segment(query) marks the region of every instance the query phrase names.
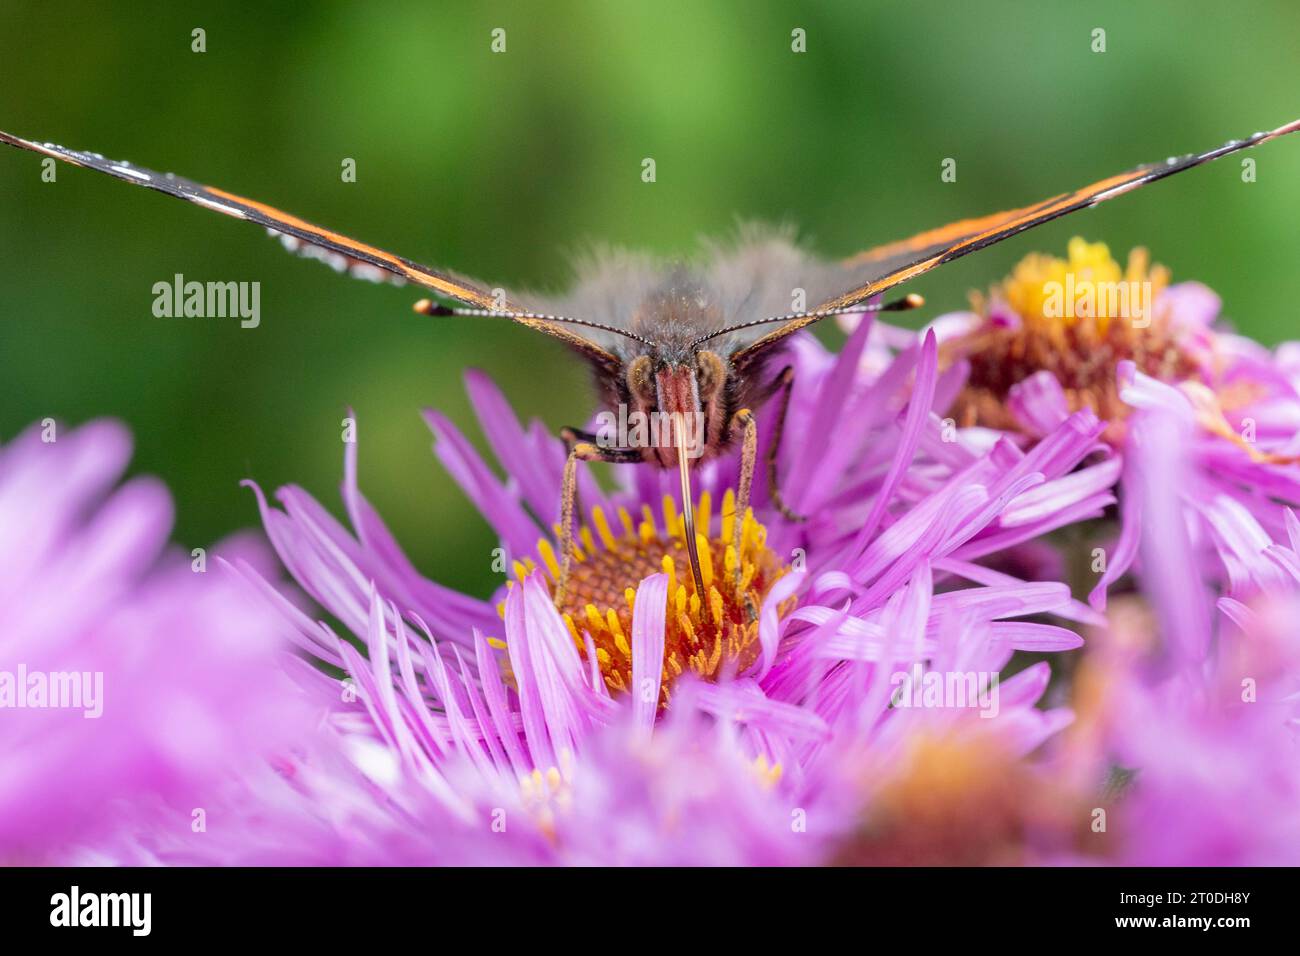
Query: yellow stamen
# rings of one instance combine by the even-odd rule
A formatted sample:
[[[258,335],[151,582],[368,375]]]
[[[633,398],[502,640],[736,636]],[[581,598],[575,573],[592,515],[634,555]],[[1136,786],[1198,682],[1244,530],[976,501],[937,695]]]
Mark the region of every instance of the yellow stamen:
[[[733,489],[727,489],[723,498],[721,513],[722,524],[720,538],[724,541],[732,540],[734,531],[735,511],[735,495]]]
[[[665,526],[667,534],[674,537],[680,535],[679,524],[679,518],[677,512],[676,505],[673,499],[670,495],[664,494],[662,502],[662,508],[665,520]]]
[[[616,549],[616,542],[609,525],[605,513],[601,507],[597,506],[593,509],[593,521],[595,525],[601,541],[604,547],[608,551],[612,551]]]
[[[554,550],[549,540],[541,539],[537,545],[537,550],[553,580],[558,580],[560,573],[560,566],[555,554]]]
[[[713,568],[711,551],[708,546],[708,538],[703,534],[696,534],[698,550],[700,555],[700,567],[703,584],[706,589],[712,587],[713,577]]]
[[[589,627],[593,637],[601,633],[604,628],[604,620],[598,608],[593,604],[588,603],[584,609]]]
[[[710,588],[709,595],[710,603],[710,607],[715,625],[721,624],[723,617],[724,609],[722,596],[716,588]]]
[[[612,609],[607,609],[606,614],[606,619],[609,631],[616,637],[623,637],[624,633],[620,622],[616,612]]]
[[[668,593],[672,594],[676,592],[677,587],[676,574],[676,563],[672,557],[666,554],[663,558],[661,566],[663,571],[668,575]]]
[[[648,504],[643,504],[642,509],[643,525],[648,525],[653,533],[657,536],[658,530],[655,521],[653,512]]]

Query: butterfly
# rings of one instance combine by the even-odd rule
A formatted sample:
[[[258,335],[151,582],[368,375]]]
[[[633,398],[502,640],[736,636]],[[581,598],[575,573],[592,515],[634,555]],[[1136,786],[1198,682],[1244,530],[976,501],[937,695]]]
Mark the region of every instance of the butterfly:
[[[917,308],[923,301],[915,294],[884,303],[882,294],[939,266],[1053,220],[1210,161],[1300,130],[1298,121],[1205,151],[1138,167],[1032,205],[957,222],[832,263],[815,259],[781,235],[750,231],[733,247],[712,246],[701,264],[665,266],[649,258],[624,253],[602,255],[586,267],[572,291],[563,297],[514,296],[451,272],[426,266],[319,226],[265,204],[189,180],[49,143],[36,143],[0,131],[0,141],[183,199],[223,214],[262,225],[291,251],[323,260],[337,270],[367,279],[417,283],[434,295],[415,304],[418,313],[504,318],[561,340],[588,361],[594,371],[602,406],[668,423],[655,440],[619,441],[574,427],[561,431],[569,449],[560,510],[562,568],[556,602],[562,602],[572,556],[572,531],[577,461],[645,462],[680,472],[685,539],[697,594],[704,594],[691,505],[690,466],[742,444],[742,463],[736,508],[743,515],[749,500],[757,455],[756,410],[776,400],[773,436],[764,459],[773,504],[790,519],[799,520],[781,498],[776,461],[793,384],[793,368],[778,361],[789,336],[829,316]],[[788,310],[794,289],[818,305],[808,310]]]

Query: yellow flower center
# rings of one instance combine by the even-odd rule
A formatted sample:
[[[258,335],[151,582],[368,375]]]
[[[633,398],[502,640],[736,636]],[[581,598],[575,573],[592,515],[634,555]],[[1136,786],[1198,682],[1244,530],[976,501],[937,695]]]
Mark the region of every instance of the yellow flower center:
[[[592,509],[590,523],[581,526],[575,539],[570,575],[561,613],[580,654],[586,659],[589,634],[602,675],[611,693],[626,692],[632,683],[632,620],[638,584],[649,575],[662,572],[669,576],[660,706],[668,706],[671,682],[689,670],[707,681],[743,671],[759,658],[758,611],[774,583],[789,570],[766,545],[767,531],[748,508],[742,518],[740,553],[734,548],[735,508],[733,492],[725,493],[718,521],[713,519],[709,492],[701,493],[694,517],[705,593],[696,593],[685,540],[685,523],[670,495],[663,499],[661,525],[647,504],[637,522],[623,507],[612,524],[600,507]],[[561,567],[551,540],[538,542],[538,553],[554,594]],[[540,569],[534,561],[516,563],[515,574],[521,579]],[[792,609],[797,599],[791,597],[777,610],[782,616]]]
[[[1104,243],[1089,243],[1077,237],[1070,241],[1066,260],[1043,254],[1030,254],[1017,265],[1010,276],[991,290],[989,297],[972,294],[973,308],[986,319],[1000,307],[1012,311],[1021,321],[1017,328],[989,321],[944,347],[947,361],[967,358],[972,371],[956,407],[960,423],[1015,430],[1019,425],[1005,405],[1009,389],[1040,370],[1051,371],[1063,387],[1071,412],[1087,407],[1111,424],[1106,438],[1118,440],[1129,408],[1119,399],[1115,373],[1119,360],[1132,360],[1140,371],[1169,383],[1195,379],[1198,367],[1176,341],[1158,300],[1169,281],[1169,270],[1150,263],[1146,250],[1135,248],[1122,268]]]
[[[1066,259],[1035,253],[1026,256],[995,291],[1024,321],[1043,333],[1060,337],[1066,328],[1079,327],[1081,340],[1100,343],[1109,337],[1111,323],[1116,320],[1139,326],[1151,317],[1147,312],[1154,298],[1169,284],[1169,270],[1161,265],[1150,266],[1147,250],[1139,247],[1131,250],[1126,267],[1121,267],[1104,243],[1089,243],[1078,236],[1068,242]]]

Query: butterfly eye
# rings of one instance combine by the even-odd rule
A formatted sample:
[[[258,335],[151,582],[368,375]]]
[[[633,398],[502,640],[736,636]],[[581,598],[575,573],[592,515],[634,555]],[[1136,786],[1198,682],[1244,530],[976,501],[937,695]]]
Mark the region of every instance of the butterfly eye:
[[[726,377],[726,368],[724,362],[717,353],[706,350],[701,350],[696,354],[697,374],[697,381],[701,401],[705,401],[717,393],[722,387]]]

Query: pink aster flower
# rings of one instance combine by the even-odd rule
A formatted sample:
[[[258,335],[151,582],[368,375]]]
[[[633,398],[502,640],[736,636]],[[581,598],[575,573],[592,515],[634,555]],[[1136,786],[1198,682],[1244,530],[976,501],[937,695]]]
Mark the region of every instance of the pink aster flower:
[[[295,703],[285,697],[273,620],[237,580],[221,569],[218,554],[269,570],[263,550],[248,540],[230,540],[211,555],[180,554],[167,546],[173,508],[167,491],[152,478],[119,481],[130,455],[131,440],[121,425],[100,420],[66,432],[51,422],[33,427],[0,449],[0,767],[0,860],[11,863],[100,859],[105,842],[169,809],[186,833],[196,826],[216,778],[248,764],[294,722]]]
[[[1101,501],[1118,494],[1121,528],[1092,595],[1093,606],[1104,609],[1107,588],[1131,570],[1138,592],[1119,601],[1073,683],[1072,698],[1083,717],[1049,761],[1063,802],[1110,813],[1110,827],[1089,827],[1078,841],[1058,841],[1061,831],[1049,826],[1039,847],[1049,859],[1105,858],[1136,864],[1294,863],[1297,832],[1297,649],[1283,618],[1300,596],[1300,524],[1291,508],[1300,500],[1295,436],[1300,414],[1293,344],[1272,353],[1215,325],[1221,303],[1211,291],[1193,282],[1167,288],[1167,271],[1150,267],[1139,250],[1122,269],[1102,246],[1073,241],[1068,261],[1032,255],[971,312],[942,317],[932,326],[947,374],[959,379],[948,405],[959,434],[975,441],[1011,440],[1031,455],[1072,417],[1086,411],[1101,417],[1097,444],[1060,479],[1085,485]],[[1137,297],[1121,309],[1099,297],[1079,312],[1061,314],[1061,290],[1104,289],[1108,282]],[[869,333],[867,350],[879,356],[917,347],[920,335],[879,325]],[[887,860],[900,841],[882,842],[876,825],[874,842],[855,842],[849,858]],[[926,850],[903,838],[902,845],[915,855]]]
[[[1144,518],[1137,563],[1144,601],[1118,604],[1107,639],[1096,641],[1080,680],[1089,702],[1084,708],[1084,754],[1074,771],[1095,774],[1117,767],[1131,782],[1107,805],[1113,813],[1112,854],[1122,862],[1143,865],[1295,865],[1300,856],[1300,649],[1293,621],[1300,602],[1300,521],[1287,509],[1288,544],[1264,543],[1254,561],[1243,562],[1237,576],[1252,583],[1249,603],[1230,597],[1219,597],[1193,536],[1204,531],[1194,502],[1203,481],[1194,433],[1198,423],[1180,392],[1147,387],[1165,400],[1131,418],[1131,487]]]
[[[776,865],[820,863],[842,856],[875,799],[893,800],[891,781],[912,779],[918,762],[934,764],[928,751],[917,757],[917,743],[943,743],[945,760],[953,753],[988,756],[983,780],[1019,772],[1021,759],[1068,721],[1068,711],[1036,709],[1047,682],[1047,664],[1038,664],[994,690],[995,715],[964,707],[890,708],[895,670],[854,662],[845,668],[865,684],[860,706],[843,696],[844,685],[828,686],[823,713],[834,715],[835,732],[824,733],[813,714],[792,710],[764,722],[760,738],[743,705],[720,711],[717,689],[688,678],[676,683],[672,705],[648,726],[635,705],[617,707],[547,766],[537,763],[522,706],[531,684],[548,697],[538,674],[513,674],[518,696],[485,669],[482,683],[449,678],[427,634],[415,635],[376,599],[367,638],[368,659],[353,659],[357,701],[331,677],[303,669],[304,682],[335,715],[294,756],[259,774],[243,773],[211,799],[223,831],[195,838],[177,827],[121,850],[118,858],[151,863],[437,865],[617,864],[622,865]],[[507,596],[506,643],[529,644],[533,629],[559,631],[553,608],[533,578]],[[954,665],[997,667],[1009,654],[985,629],[979,641],[955,630],[934,657],[931,673],[948,673]],[[924,575],[895,596],[887,621],[912,630],[925,621],[921,606],[931,583]],[[763,739],[803,741],[809,752],[794,755],[788,767],[763,756]],[[418,678],[395,689],[382,682],[404,673],[413,676],[418,655],[441,692],[426,693]],[[542,713],[538,733],[557,737],[563,721]],[[640,598],[664,582],[659,574],[642,585]],[[923,635],[902,630],[899,639],[914,645]],[[532,608],[527,591],[544,600]],[[402,640],[389,649],[396,628]]]
[[[1108,756],[1131,780],[1115,801],[1110,801],[1115,858],[1128,865],[1295,866],[1300,860],[1300,745],[1296,740],[1295,703],[1270,697],[1267,679],[1257,691],[1243,682],[1262,679],[1259,671],[1224,666],[1207,687],[1186,674],[1152,686],[1142,672],[1136,661],[1110,661],[1104,673],[1114,686],[1106,701],[1112,726]],[[1243,645],[1258,635],[1234,635]]]
[[[1106,507],[1108,481],[1074,469],[1096,446],[1103,425],[1082,410],[1027,452],[1008,439],[972,440],[948,432],[933,411],[959,380],[939,373],[934,337],[905,350],[876,378],[859,374],[866,329],[838,356],[805,339],[794,345],[798,385],[781,457],[795,505],[811,515],[806,525],[783,525],[760,491],[755,514],[736,516],[729,493],[736,462],[721,460],[702,467],[695,518],[705,542],[705,596],[696,595],[686,570],[680,511],[659,474],[645,467],[618,468],[612,492],[580,477],[585,515],[566,601],[556,608],[554,539],[537,523],[556,514],[565,451],[537,422],[525,428],[486,378],[471,372],[467,386],[506,479],[502,480],[443,416],[428,411],[437,455],[497,532],[513,563],[514,576],[488,601],[456,593],[418,574],[358,487],[356,444],[346,445],[342,495],[350,529],[296,486],[280,489],[277,509],[253,486],[271,542],[298,584],[351,633],[348,640],[264,588],[303,651],[348,675],[347,692],[322,671],[303,673],[332,711],[331,727],[373,765],[362,776],[405,809],[410,792],[457,828],[458,836],[426,848],[431,862],[492,862],[515,853],[491,829],[498,810],[526,849],[557,862],[807,862],[828,856],[873,797],[870,785],[844,791],[851,808],[826,797],[874,752],[881,768],[919,737],[987,740],[1018,761],[1069,721],[1068,711],[1037,709],[1050,673],[1043,663],[1000,685],[997,678],[1016,650],[1058,651],[1082,644],[1075,631],[1026,616],[1098,621],[1061,583],[1026,581],[987,567],[980,559]],[[952,675],[993,708],[925,696],[925,687]],[[299,793],[307,819],[329,822],[329,782]],[[386,840],[367,837],[362,852],[336,836],[344,861],[372,860]],[[710,815],[708,833],[679,825],[685,809]],[[838,408],[836,441],[812,426]],[[744,521],[741,554],[726,554],[737,521]]]
[[[1221,582],[1227,595],[1241,600],[1285,573],[1268,556],[1269,548],[1287,541],[1284,502],[1300,503],[1300,403],[1293,343],[1272,352],[1221,327],[1219,298],[1202,284],[1168,285],[1168,270],[1149,266],[1144,250],[1135,250],[1124,268],[1114,261],[1105,246],[1074,239],[1067,260],[1031,254],[986,298],[976,297],[974,311],[941,317],[935,324],[949,373],[960,378],[949,404],[956,423],[977,432],[987,428],[1032,442],[1052,433],[1082,408],[1096,413],[1103,422],[1102,442],[1084,469],[1066,480],[1088,483],[1096,496],[1119,491],[1120,530],[1090,597],[1093,607],[1105,609],[1107,590],[1133,567],[1144,521],[1131,467],[1135,438],[1129,420],[1135,408],[1172,407],[1191,425],[1186,432],[1193,466],[1178,499],[1188,524],[1187,545],[1197,553],[1200,572]],[[907,342],[907,333],[890,329],[889,342]]]

